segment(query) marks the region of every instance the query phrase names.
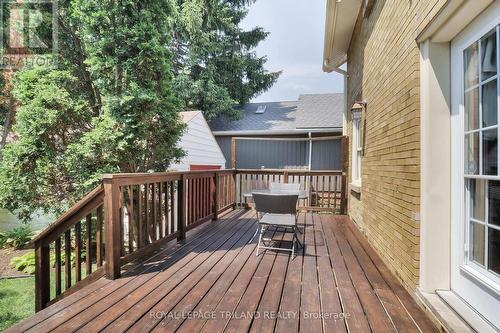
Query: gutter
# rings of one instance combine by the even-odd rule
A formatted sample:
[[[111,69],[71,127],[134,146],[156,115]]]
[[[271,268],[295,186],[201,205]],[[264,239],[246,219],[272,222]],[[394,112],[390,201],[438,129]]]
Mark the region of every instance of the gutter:
[[[235,131],[214,131],[212,132],[214,136],[246,136],[259,135],[263,136],[280,135],[293,135],[298,134],[321,133],[342,133],[342,127],[332,127],[330,128],[306,129],[307,128],[302,129],[282,130],[257,130]]]

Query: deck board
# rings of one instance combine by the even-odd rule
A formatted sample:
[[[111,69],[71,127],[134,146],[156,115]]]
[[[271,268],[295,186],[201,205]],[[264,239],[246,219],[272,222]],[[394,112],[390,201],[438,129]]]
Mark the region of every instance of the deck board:
[[[319,214],[301,214],[299,224],[305,227],[300,237],[306,249],[298,249],[296,258],[292,259],[288,252],[265,251],[256,257],[255,213],[251,211],[233,211],[215,222],[208,223],[193,232],[184,244],[170,244],[155,254],[129,267],[121,279],[110,281],[103,278],[69,296],[11,328],[7,332],[187,332],[394,332],[438,332],[434,325],[383,263],[377,254],[347,217]],[[290,235],[277,232],[274,239],[291,240]]]

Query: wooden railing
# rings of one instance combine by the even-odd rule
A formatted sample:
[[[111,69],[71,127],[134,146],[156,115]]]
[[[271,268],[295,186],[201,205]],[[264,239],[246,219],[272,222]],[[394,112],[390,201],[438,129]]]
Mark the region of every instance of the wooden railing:
[[[329,171],[289,170],[251,170],[237,169],[236,180],[237,197],[236,202],[238,206],[247,206],[249,198],[244,195],[256,189],[267,189],[270,182],[294,183],[298,183],[307,194],[307,198],[299,200],[299,206],[301,209],[330,211],[334,213],[345,214],[346,210],[346,178],[344,172],[335,170]]]
[[[45,307],[49,302],[51,298],[57,300],[64,291],[68,291],[75,284],[82,285],[82,280],[91,281],[102,276],[104,256],[103,231],[104,190],[101,185],[86,196],[35,238],[32,242],[35,248],[35,303],[37,311]],[[84,269],[81,268],[84,261],[85,263]]]
[[[119,278],[122,266],[156,250],[168,241],[185,241],[186,232],[207,221],[216,220],[221,213],[238,206],[246,205],[244,194],[258,188],[266,188],[270,181],[297,182],[310,194],[300,206],[306,209],[318,209],[341,213],[345,213],[345,175],[339,171],[236,170],[103,175],[103,184],[91,192],[34,239],[36,263],[36,310],[38,311],[105,275],[109,279]]]

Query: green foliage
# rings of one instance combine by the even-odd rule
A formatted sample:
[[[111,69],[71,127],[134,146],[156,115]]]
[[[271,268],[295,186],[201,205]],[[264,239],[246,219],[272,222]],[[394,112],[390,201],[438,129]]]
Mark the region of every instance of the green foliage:
[[[35,252],[33,251],[28,253],[27,253],[22,256],[18,257],[14,257],[12,258],[10,263],[12,267],[27,274],[34,274],[35,272]]]
[[[174,39],[172,46],[176,73],[175,86],[180,97],[188,108],[196,108],[204,111],[205,116],[209,120],[221,115],[236,119],[239,115],[234,104],[243,104],[248,102],[257,95],[269,89],[276,81],[280,72],[269,72],[264,69],[266,58],[257,56],[253,50],[259,43],[267,37],[268,33],[259,27],[246,31],[239,26],[246,15],[248,6],[252,4],[254,0],[176,0],[176,14]]]
[[[21,256],[12,258],[10,264],[11,266],[19,271],[23,272],[27,274],[35,274],[35,252],[33,251],[25,254]],[[72,250],[70,261],[73,268],[76,262],[76,255]],[[50,259],[51,267],[55,267],[55,262],[56,262],[54,253],[51,253]],[[61,252],[61,265],[64,266],[66,257],[65,252]],[[81,254],[81,260],[86,260],[86,253],[84,249]]]
[[[14,229],[10,231],[4,233],[0,233],[0,248],[9,247],[19,248],[27,244],[31,240],[33,236],[33,232],[30,227],[26,226],[22,226]]]
[[[5,146],[0,164],[0,206],[14,212],[23,220],[28,220],[33,212],[60,214],[99,183],[103,173],[163,171],[182,157],[184,153],[176,145],[184,129],[177,112],[185,108],[202,109],[209,120],[221,115],[237,119],[239,114],[234,104],[242,104],[269,88],[276,80],[280,73],[269,73],[264,69],[265,57],[258,58],[253,50],[268,34],[259,27],[245,32],[240,25],[252,0],[59,0],[58,5],[59,51],[55,58],[57,67],[27,67],[18,72],[13,81],[13,93],[19,104],[14,130],[19,139]],[[42,38],[50,38],[50,31],[36,31]]]
[[[182,156],[183,151],[175,146],[184,128],[179,119],[180,104],[172,89],[173,72],[171,65],[171,52],[165,47],[170,43],[172,8],[170,0],[134,1],[130,0],[112,1],[84,0],[66,1],[59,2],[60,50],[56,68],[43,67],[25,68],[17,74],[14,83],[14,93],[21,106],[18,112],[14,131],[20,136],[17,141],[5,147],[3,160],[0,165],[0,206],[17,213],[21,219],[28,220],[32,212],[61,213],[99,183],[102,173],[163,171]]]

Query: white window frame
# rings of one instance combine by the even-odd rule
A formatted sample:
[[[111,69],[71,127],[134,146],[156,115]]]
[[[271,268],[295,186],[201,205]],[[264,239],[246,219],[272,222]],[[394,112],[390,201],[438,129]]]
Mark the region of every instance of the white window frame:
[[[362,143],[362,138],[361,134],[362,124],[361,126],[362,119],[361,114],[362,116],[361,110],[353,109],[352,112],[352,128],[353,126],[352,135],[352,182],[354,185],[361,186],[362,178],[362,150],[363,152]]]
[[[487,269],[488,261],[488,233],[489,229],[493,229],[500,230],[498,226],[487,223],[488,219],[488,195],[487,180],[500,180],[500,175],[483,175],[483,136],[480,134],[486,130],[497,129],[497,140],[500,139],[500,73],[499,69],[500,61],[500,24],[493,29],[496,29],[497,47],[497,74],[487,79],[483,80],[481,77],[480,57],[481,59],[481,43],[479,42],[490,30],[481,34],[478,38],[471,41],[466,47],[462,49],[462,58],[466,49],[473,44],[478,42],[478,83],[468,88],[465,87],[465,74],[462,68],[461,73],[461,90],[460,98],[462,109],[465,105],[465,97],[466,93],[474,89],[478,89],[479,107],[479,128],[471,130],[462,127],[463,138],[472,133],[479,133],[479,143],[477,148],[479,149],[478,174],[469,173],[465,168],[465,154],[463,157],[463,178],[462,182],[464,189],[464,224],[462,229],[464,234],[463,251],[463,256],[460,264],[462,270],[498,292],[500,292],[500,275]],[[482,86],[494,80],[497,80],[497,124],[489,127],[483,127],[482,110]],[[485,201],[484,205],[485,209],[485,221],[480,221],[471,217],[471,199],[470,186],[469,182],[473,180],[485,180]],[[471,227],[472,223],[483,226],[485,231],[484,240],[484,266],[472,260],[472,242]],[[500,147],[497,147],[497,158],[500,159]],[[463,118],[465,118],[465,108],[461,112]],[[500,166],[500,161],[497,161],[497,167]],[[462,125],[466,122],[461,119]]]

